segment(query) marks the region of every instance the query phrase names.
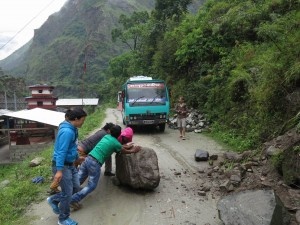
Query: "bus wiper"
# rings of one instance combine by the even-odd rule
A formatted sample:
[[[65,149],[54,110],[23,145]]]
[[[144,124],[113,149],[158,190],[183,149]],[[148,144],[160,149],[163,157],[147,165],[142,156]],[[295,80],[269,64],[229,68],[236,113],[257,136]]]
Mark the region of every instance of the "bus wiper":
[[[137,100],[136,98],[132,104],[133,106],[137,101],[138,100],[145,97],[146,96],[141,96],[137,98]]]
[[[156,98],[160,96],[161,95],[156,95],[150,103],[151,105],[155,100]]]

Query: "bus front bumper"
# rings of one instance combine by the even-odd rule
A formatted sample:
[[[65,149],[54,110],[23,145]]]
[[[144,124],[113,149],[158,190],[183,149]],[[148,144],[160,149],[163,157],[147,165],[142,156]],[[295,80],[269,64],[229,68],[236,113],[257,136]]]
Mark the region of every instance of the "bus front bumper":
[[[141,120],[127,121],[127,124],[130,125],[155,125],[167,123],[168,120],[166,119],[161,119],[159,120]]]

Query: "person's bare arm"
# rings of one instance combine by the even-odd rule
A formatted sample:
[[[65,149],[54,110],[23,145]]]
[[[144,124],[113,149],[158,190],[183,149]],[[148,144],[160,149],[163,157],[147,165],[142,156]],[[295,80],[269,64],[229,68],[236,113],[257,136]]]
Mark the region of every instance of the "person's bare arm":
[[[133,147],[134,143],[132,142],[126,144],[125,145],[124,143],[123,148],[127,149],[131,149]]]
[[[53,179],[53,181],[58,182],[56,183],[60,183],[61,180],[63,175],[62,172],[62,170],[57,170],[57,171]]]
[[[77,147],[78,153],[80,156],[85,156],[86,154],[85,150],[81,147],[83,146],[78,145]]]
[[[127,149],[123,147],[122,148],[121,153],[124,154],[130,154],[139,152],[141,149],[141,147],[139,146],[135,146],[130,149]]]

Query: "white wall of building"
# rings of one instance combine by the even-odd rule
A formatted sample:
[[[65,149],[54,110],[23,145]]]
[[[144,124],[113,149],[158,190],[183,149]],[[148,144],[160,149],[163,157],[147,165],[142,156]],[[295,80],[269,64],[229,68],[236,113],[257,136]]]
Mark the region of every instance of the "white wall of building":
[[[32,92],[30,92],[34,95],[35,94],[52,94],[52,92],[50,90],[42,89],[42,92],[39,92],[39,90],[32,90]]]

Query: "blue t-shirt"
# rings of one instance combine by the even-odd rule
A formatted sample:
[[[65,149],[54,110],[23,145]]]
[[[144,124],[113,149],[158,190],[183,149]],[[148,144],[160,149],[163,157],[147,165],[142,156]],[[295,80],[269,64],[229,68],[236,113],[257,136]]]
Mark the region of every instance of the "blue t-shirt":
[[[54,146],[54,152],[52,160],[56,162],[57,171],[58,170],[62,170],[64,166],[64,163],[73,163],[78,157],[77,147],[78,143],[78,132],[77,128],[67,121],[65,121],[60,124],[56,140]]]

